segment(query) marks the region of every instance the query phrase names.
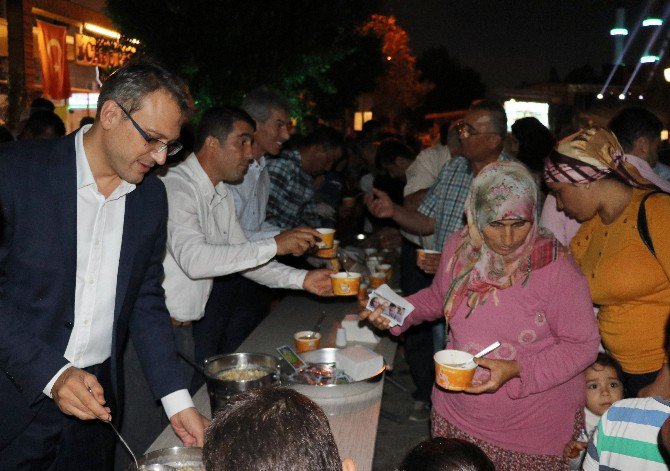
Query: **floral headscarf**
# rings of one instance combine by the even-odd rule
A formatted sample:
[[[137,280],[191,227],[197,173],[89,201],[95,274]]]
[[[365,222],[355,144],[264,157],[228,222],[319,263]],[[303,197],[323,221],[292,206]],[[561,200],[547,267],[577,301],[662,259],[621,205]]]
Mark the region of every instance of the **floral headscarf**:
[[[556,150],[552,151],[545,162],[544,178],[547,182],[570,183],[587,183],[599,180],[611,174],[615,174],[633,187],[653,190],[657,188],[670,193],[670,184],[655,173],[646,161],[634,155],[625,154],[615,135],[609,130],[595,127],[580,131],[565,138],[558,145]]]
[[[497,304],[496,290],[511,287],[517,279],[523,279],[524,286],[533,271],[540,268],[555,260],[565,250],[551,233],[536,223],[537,213],[538,189],[533,177],[524,165],[514,162],[495,162],[483,168],[473,181],[466,203],[467,226],[461,232],[462,239],[446,269],[452,272],[452,281],[447,291],[443,307],[447,321],[465,297],[470,309],[466,318],[478,304],[485,301],[492,293]],[[482,233],[483,228],[490,223],[506,219],[528,220],[532,225],[527,237],[519,248],[505,259],[486,245]]]

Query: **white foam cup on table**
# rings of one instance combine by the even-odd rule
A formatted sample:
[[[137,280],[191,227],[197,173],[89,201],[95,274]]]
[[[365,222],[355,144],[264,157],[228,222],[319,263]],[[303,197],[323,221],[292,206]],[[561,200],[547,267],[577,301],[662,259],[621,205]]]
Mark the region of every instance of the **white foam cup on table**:
[[[346,347],[347,343],[346,329],[342,328],[338,328],[336,334],[336,346],[339,347]]]

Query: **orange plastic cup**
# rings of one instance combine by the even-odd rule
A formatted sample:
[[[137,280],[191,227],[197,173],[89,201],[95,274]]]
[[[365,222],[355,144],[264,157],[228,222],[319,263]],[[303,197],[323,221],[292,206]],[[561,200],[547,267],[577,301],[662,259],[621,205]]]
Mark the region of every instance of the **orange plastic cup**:
[[[386,283],[387,281],[387,277],[386,273],[382,272],[375,272],[370,275],[369,280],[369,284],[370,288],[376,288]]]
[[[321,333],[310,331],[301,331],[294,334],[294,339],[297,353],[300,353],[308,351],[317,349],[319,346],[321,337]]]
[[[343,272],[339,273],[330,275],[333,291],[335,295],[342,296],[358,295],[361,279],[361,273]]]
[[[316,229],[321,235],[321,241],[316,244],[319,249],[329,249],[333,247],[335,234],[335,229],[329,228],[318,228]]]
[[[473,377],[477,366],[473,359],[473,355],[459,350],[440,350],[434,356],[436,378],[435,380],[438,386],[451,391],[461,391],[471,386]]]
[[[434,250],[422,249],[417,249],[416,254],[416,260],[417,264],[419,264],[425,259],[427,255],[438,255],[442,253]]]
[[[392,269],[392,265],[388,264],[381,264],[377,266],[377,270],[378,272],[382,272],[386,274],[386,279],[388,283],[391,280],[393,272]]]
[[[328,258],[328,259],[337,257],[337,255],[339,247],[339,243],[338,239],[333,241],[333,246],[330,248],[319,249],[317,252],[316,256],[320,258]]]

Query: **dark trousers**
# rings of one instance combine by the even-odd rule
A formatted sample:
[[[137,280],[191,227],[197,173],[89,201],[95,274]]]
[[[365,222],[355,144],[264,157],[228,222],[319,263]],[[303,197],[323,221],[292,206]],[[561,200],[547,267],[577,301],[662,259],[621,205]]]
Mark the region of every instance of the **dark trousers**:
[[[423,323],[408,329],[405,333],[405,355],[416,390],[413,395],[414,399],[429,403],[434,379],[433,352],[433,339],[432,328],[434,323]],[[417,246],[403,238],[401,258],[400,285],[404,296],[413,294],[428,286],[432,283],[433,276],[425,273],[416,266],[416,250]]]
[[[83,421],[62,413],[52,399],[45,397],[35,417],[25,430],[7,447],[0,452],[0,470],[33,471],[69,471],[112,470],[114,466],[114,449],[116,436],[109,425],[99,420]],[[113,412],[117,410],[115,397],[112,390],[110,360],[85,369],[96,376],[105,391],[106,405],[110,407],[116,422],[121,417],[115,417]]]
[[[268,312],[270,302],[272,295],[272,290],[247,279],[240,275],[235,274],[223,277],[215,278],[210,296],[205,309],[204,317],[193,324],[193,332],[195,356],[195,361],[202,365],[205,359],[220,353],[230,353],[235,351],[243,342]],[[204,377],[197,371],[191,384],[191,390],[196,391],[204,382]]]
[[[638,392],[643,388],[655,381],[659,372],[655,372],[640,374],[632,374],[624,372],[622,377],[622,381],[625,389],[625,397],[630,398],[637,397]]]

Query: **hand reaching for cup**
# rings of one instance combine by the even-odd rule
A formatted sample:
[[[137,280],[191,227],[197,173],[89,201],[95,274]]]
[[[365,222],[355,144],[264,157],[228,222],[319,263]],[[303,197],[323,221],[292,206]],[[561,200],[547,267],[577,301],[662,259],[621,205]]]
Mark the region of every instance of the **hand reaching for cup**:
[[[364,200],[369,211],[377,218],[392,218],[395,213],[395,205],[387,194],[383,191],[373,188],[372,191],[372,195],[368,194]]]
[[[429,253],[423,252],[420,257],[417,257],[417,266],[423,271],[428,274],[433,274],[437,273],[440,261],[441,253]]]
[[[303,255],[306,251],[315,246],[320,239],[320,233],[314,229],[307,227],[299,227],[284,231],[274,237],[277,246],[276,255],[280,256],[290,254],[297,256]]]

